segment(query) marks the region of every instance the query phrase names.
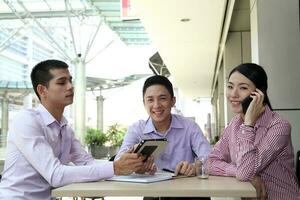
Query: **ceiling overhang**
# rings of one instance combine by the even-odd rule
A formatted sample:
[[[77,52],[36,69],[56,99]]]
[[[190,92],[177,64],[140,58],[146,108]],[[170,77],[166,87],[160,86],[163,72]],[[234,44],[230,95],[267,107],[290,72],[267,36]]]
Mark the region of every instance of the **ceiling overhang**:
[[[193,98],[198,97],[210,97],[212,84],[219,50],[219,44],[222,32],[224,16],[226,12],[227,0],[189,0],[191,1],[181,0],[176,1],[168,0],[161,1],[159,0],[132,0],[132,5],[135,7],[139,17],[144,25],[153,43],[153,45],[157,47],[158,51],[171,74],[175,79],[178,86],[183,92],[186,95]]]

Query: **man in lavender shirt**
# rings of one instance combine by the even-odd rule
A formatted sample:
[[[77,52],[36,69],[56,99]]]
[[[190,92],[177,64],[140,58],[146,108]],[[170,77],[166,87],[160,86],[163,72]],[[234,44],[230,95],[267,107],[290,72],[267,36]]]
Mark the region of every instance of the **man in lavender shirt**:
[[[61,61],[55,60],[46,60],[36,65],[31,72],[31,78],[34,90],[40,100],[41,104],[38,108],[24,111],[17,116],[11,126],[8,134],[5,164],[0,185],[0,199],[29,200],[47,200],[51,199],[51,187],[57,187],[76,182],[80,182],[95,181],[112,177],[114,174],[119,175],[129,174],[144,167],[143,158],[129,150],[123,154],[119,159],[113,162],[105,162],[100,163],[94,160],[91,155],[84,151],[79,142],[74,136],[74,134],[63,114],[65,106],[70,105],[73,101],[73,93],[72,78],[69,72],[67,64]],[[68,164],[72,162],[72,167]]]
[[[125,136],[123,143],[116,157],[117,160],[127,149],[140,142],[144,139],[165,138],[167,139],[168,143],[165,149],[155,161],[155,164],[158,169],[167,169],[175,172],[175,175],[180,174],[191,176],[195,176],[194,158],[200,156],[207,156],[210,152],[210,146],[198,125],[194,121],[179,115],[171,114],[171,109],[175,104],[176,100],[174,96],[172,83],[165,76],[154,75],[156,76],[149,77],[145,82],[143,88],[143,100],[145,108],[149,115],[148,120],[141,120],[132,125]]]

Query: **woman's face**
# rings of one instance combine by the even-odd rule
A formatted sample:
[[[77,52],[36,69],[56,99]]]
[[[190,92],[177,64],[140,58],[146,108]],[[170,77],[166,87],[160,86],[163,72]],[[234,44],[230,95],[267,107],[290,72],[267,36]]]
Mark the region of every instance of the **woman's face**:
[[[227,85],[226,96],[231,108],[232,112],[237,113],[242,113],[242,109],[241,102],[247,97],[251,94],[251,92],[255,91],[256,87],[253,82],[243,75],[237,71],[233,73],[230,75]]]

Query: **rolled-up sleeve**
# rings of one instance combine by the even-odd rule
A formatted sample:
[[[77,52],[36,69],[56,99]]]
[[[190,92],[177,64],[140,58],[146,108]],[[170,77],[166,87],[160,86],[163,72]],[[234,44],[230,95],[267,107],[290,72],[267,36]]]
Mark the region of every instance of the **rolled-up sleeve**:
[[[96,180],[108,178],[112,177],[114,173],[113,168],[113,162],[102,163],[102,164],[97,163],[85,166],[73,166],[63,165],[58,158],[54,155],[53,150],[44,135],[42,126],[38,125],[34,117],[22,116],[13,123],[15,123],[10,130],[10,137],[12,137],[12,140],[21,153],[32,166],[51,186],[56,187],[76,182],[96,181]],[[24,117],[27,119],[24,121]]]
[[[233,178],[236,174],[236,166],[235,164],[231,162],[230,151],[229,146],[230,141],[229,140],[230,128],[225,128],[224,132],[220,140],[215,145],[213,149],[213,150],[209,156],[209,158],[208,163],[209,161],[210,174],[214,175],[227,176],[233,176]]]

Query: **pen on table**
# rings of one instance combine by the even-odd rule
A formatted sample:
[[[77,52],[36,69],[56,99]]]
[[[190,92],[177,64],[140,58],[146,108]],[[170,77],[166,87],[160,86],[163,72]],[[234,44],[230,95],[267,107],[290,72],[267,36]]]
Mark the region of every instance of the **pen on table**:
[[[164,168],[162,170],[166,172],[175,173],[174,171]]]
[[[178,178],[189,177],[181,174],[179,174],[175,176],[175,172],[169,169],[163,168],[162,170],[166,172],[173,173],[172,177],[174,178],[172,179],[176,178],[176,179]]]

